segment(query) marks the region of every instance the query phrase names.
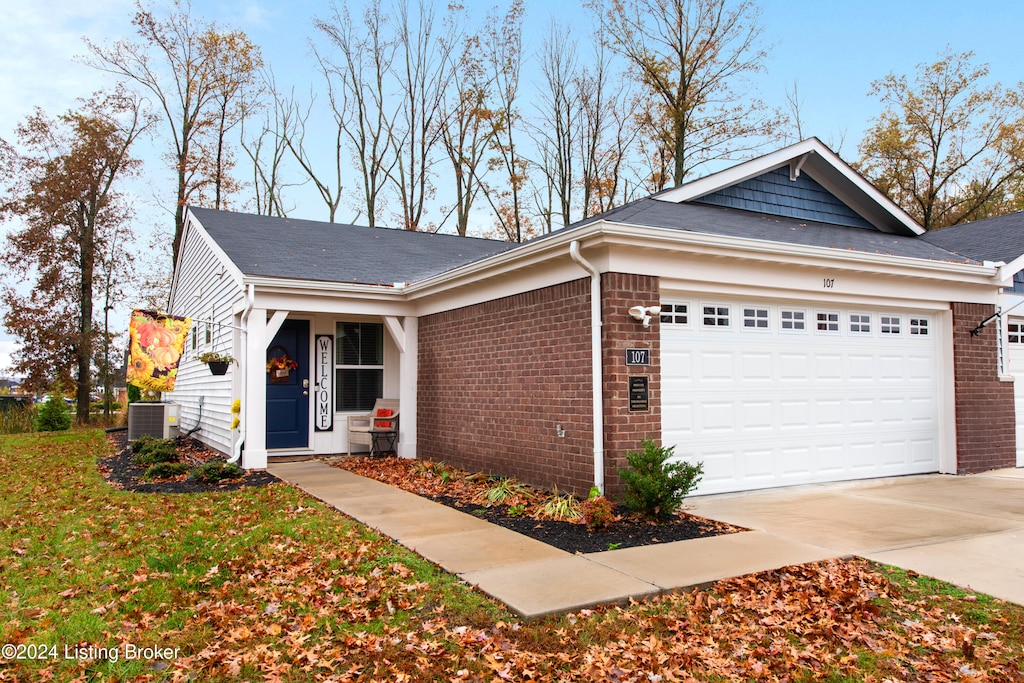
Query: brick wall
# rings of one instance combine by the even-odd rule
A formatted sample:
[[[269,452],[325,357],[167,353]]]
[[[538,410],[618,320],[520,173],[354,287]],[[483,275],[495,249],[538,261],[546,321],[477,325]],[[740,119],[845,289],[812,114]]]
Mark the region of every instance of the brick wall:
[[[635,305],[651,306],[660,304],[660,286],[658,277],[606,272],[602,277],[602,316],[605,432],[605,472],[606,492],[612,497],[618,497],[622,490],[622,485],[616,469],[626,467],[626,450],[641,450],[641,439],[650,437],[661,444],[661,420],[660,337],[658,316],[654,316],[649,327],[645,328],[628,314],[628,309]],[[649,377],[650,406],[648,412],[629,412],[629,379],[630,375],[645,375]],[[625,352],[627,348],[650,348],[650,366],[625,366]]]
[[[461,468],[510,476],[539,487],[586,494],[593,481],[592,398],[590,364],[590,282],[587,278],[425,317],[419,319],[418,458],[440,460]],[[560,423],[566,435],[556,435]]]
[[[957,446],[957,473],[969,473],[1015,465],[1016,456],[1014,400],[1013,383],[998,381],[998,325],[992,322],[972,338],[970,331],[994,313],[994,305],[952,303]]]

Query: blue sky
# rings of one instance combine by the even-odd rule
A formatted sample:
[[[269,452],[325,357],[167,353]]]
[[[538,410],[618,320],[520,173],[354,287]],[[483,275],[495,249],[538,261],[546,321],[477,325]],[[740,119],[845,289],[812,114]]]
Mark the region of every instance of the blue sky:
[[[765,42],[773,47],[763,73],[755,78],[759,96],[769,105],[784,106],[786,90],[797,81],[806,133],[818,136],[849,160],[855,159],[861,136],[881,107],[868,93],[871,82],[891,72],[911,74],[918,63],[932,61],[947,45],[957,51],[974,50],[979,62],[990,63],[993,78],[1008,86],[1024,80],[1020,43],[1024,28],[1020,2],[997,0],[970,2],[946,0],[916,1],[766,0],[761,3]],[[107,76],[74,61],[74,56],[84,54],[83,35],[98,43],[131,36],[130,20],[135,8],[131,0],[52,0],[36,3],[19,0],[0,0],[3,18],[0,29],[0,137],[12,139],[14,127],[37,105],[53,115],[72,107],[74,100],[110,83]],[[317,81],[308,46],[314,16],[329,14],[327,1],[194,0],[192,11],[225,27],[242,29],[261,48],[280,85],[294,86],[303,94]],[[580,27],[590,20],[579,1],[548,3],[527,0],[526,42],[538,46],[552,18]],[[170,194],[169,177],[154,173],[145,188],[136,191],[142,232],[167,222],[168,213],[156,199]],[[294,217],[322,219],[319,207],[299,205]],[[12,343],[0,331],[0,374],[4,369]],[[468,9],[483,16],[493,4],[464,0]]]

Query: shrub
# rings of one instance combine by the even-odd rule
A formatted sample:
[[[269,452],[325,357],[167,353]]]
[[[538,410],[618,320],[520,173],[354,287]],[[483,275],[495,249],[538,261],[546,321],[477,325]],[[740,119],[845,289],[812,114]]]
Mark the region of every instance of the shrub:
[[[31,432],[33,430],[35,419],[35,409],[32,405],[25,407],[13,407],[0,409],[0,434],[15,434]]]
[[[220,461],[211,461],[193,469],[189,476],[193,479],[205,483],[215,483],[223,480],[240,478],[244,475],[244,471],[241,467],[234,463],[228,463]]]
[[[68,430],[72,423],[72,417],[61,394],[60,386],[58,384],[50,394],[48,398],[36,412],[34,428],[38,431],[61,431]]]
[[[495,484],[485,490],[483,496],[487,504],[500,504],[508,502],[511,503],[524,498],[531,498],[533,494],[531,490],[525,485],[512,478],[499,478]]]
[[[579,519],[581,516],[580,503],[572,494],[563,496],[558,493],[557,487],[555,487],[550,497],[545,501],[541,507],[541,512],[543,516],[558,521]]]
[[[186,473],[189,469],[187,464],[178,462],[158,462],[147,469],[144,476],[147,479],[158,479],[175,477]]]
[[[615,506],[613,502],[602,495],[592,495],[587,500],[580,503],[580,510],[583,522],[590,531],[609,529],[616,520],[616,516],[614,510]]]
[[[142,437],[135,440],[132,445],[133,459],[138,464],[149,465],[157,463],[174,463],[180,461],[175,440],[168,440]]]
[[[703,472],[703,463],[692,464],[685,462],[667,462],[673,455],[674,447],[660,447],[652,439],[644,439],[642,452],[628,451],[626,455],[629,468],[617,470],[626,485],[624,497],[627,505],[633,510],[653,519],[664,519],[673,515],[680,507],[685,496],[693,490],[701,479]]]

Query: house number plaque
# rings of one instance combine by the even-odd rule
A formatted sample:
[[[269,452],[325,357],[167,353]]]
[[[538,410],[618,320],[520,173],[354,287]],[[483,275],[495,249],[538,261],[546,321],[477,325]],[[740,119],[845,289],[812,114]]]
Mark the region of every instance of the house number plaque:
[[[630,412],[643,412],[649,410],[649,376],[629,376],[629,408]]]
[[[626,366],[645,366],[650,364],[650,349],[646,348],[626,348]]]

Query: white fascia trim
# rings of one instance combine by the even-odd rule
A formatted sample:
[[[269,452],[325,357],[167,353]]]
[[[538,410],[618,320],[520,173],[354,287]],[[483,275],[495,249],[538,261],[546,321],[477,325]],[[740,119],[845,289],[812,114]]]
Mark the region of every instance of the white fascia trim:
[[[867,270],[871,272],[882,270],[905,270],[926,271],[944,275],[961,282],[964,276],[975,276],[982,282],[991,282],[997,275],[997,269],[990,266],[945,262],[824,247],[811,246],[693,232],[668,228],[660,228],[608,222],[601,232],[608,238],[620,238],[609,240],[624,243],[645,241],[641,246],[650,246],[647,240],[655,239],[662,244],[697,246],[778,257],[771,260],[791,262],[796,257],[810,261],[809,265],[834,265],[838,263],[856,270]],[[880,268],[866,268],[857,266],[872,265]]]
[[[1022,255],[1008,263],[999,266],[999,278],[1002,283],[1009,283],[1012,287],[1013,276],[1018,272],[1024,269],[1024,255]]]
[[[797,162],[800,169],[813,175],[813,160],[805,166],[808,155],[816,155],[842,175],[844,179],[866,195],[911,232],[919,235],[925,232],[906,212],[871,184],[817,138],[812,137],[780,150],[690,182],[673,189],[654,195],[652,199],[674,203],[690,201],[757,176],[780,167]]]
[[[198,236],[211,251],[240,289],[245,289],[243,274],[214,239],[210,235],[190,210],[186,210],[179,254],[179,260],[184,257],[186,240]],[[179,270],[176,263],[172,275],[172,280],[168,300],[170,304],[175,300],[179,279]]]
[[[391,286],[333,282],[309,280],[298,280],[264,276],[244,276],[244,282],[255,286],[260,293],[297,294],[307,295],[316,294],[327,296],[335,296],[339,294],[351,295],[363,298],[377,298],[384,299],[400,297],[405,293],[405,289]]]

